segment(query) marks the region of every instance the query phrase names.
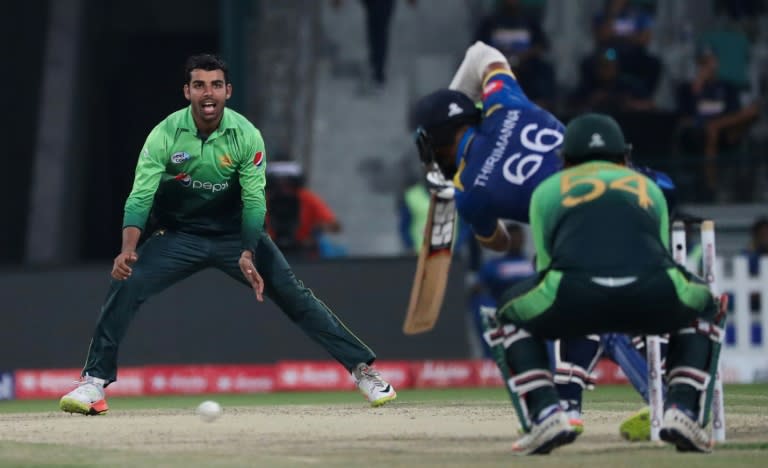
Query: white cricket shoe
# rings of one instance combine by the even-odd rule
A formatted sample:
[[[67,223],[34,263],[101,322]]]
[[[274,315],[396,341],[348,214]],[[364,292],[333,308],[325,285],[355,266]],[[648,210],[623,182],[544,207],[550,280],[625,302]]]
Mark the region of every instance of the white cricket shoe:
[[[86,375],[78,384],[76,388],[62,397],[59,404],[61,410],[65,412],[82,414],[87,415],[96,415],[105,413],[109,410],[105,397],[104,384],[106,380]]]
[[[694,451],[708,453],[712,451],[713,443],[707,431],[699,425],[695,418],[690,415],[688,411],[678,407],[673,406],[665,411],[660,434],[661,439],[676,446],[677,450],[681,452],[689,452]]]
[[[581,406],[577,400],[560,400],[560,406],[565,413],[570,425],[578,435],[582,434],[584,430],[583,416],[580,410]]]
[[[379,372],[364,363],[360,363],[352,372],[353,377],[356,385],[360,391],[373,406],[378,407],[397,398],[396,390],[387,382],[381,378]]]
[[[568,417],[558,404],[544,410],[545,415],[539,418],[538,422],[533,423],[530,431],[514,442],[512,448],[513,452],[524,455],[547,454],[557,447],[571,443],[575,440],[578,435],[577,431],[570,425]]]

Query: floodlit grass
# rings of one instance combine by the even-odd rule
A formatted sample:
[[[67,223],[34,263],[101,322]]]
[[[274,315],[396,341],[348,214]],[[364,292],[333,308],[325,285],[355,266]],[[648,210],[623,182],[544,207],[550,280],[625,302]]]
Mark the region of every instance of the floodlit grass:
[[[515,429],[513,410],[503,389],[402,390],[397,401],[381,409],[369,409],[355,391],[334,392],[110,398],[110,415],[90,418],[60,414],[55,400],[0,401],[0,466],[164,466],[186,468],[197,466],[255,466],[278,467],[313,466],[387,466],[493,467],[520,464],[549,467],[606,466],[677,468],[684,466],[768,467],[768,385],[729,385],[725,388],[729,439],[710,455],[677,454],[672,447],[648,443],[625,443],[618,438],[615,423],[643,405],[641,399],[629,386],[602,386],[585,396],[585,434],[573,445],[556,451],[548,457],[516,458],[508,451]],[[205,399],[214,399],[225,407],[225,419],[207,425],[192,415],[192,409]],[[374,425],[376,431],[355,430],[361,425]],[[319,425],[321,432],[311,432]]]
[[[362,397],[355,391],[337,392],[294,392],[251,394],[230,394],[144,397],[117,397],[108,399],[112,411],[143,409],[181,409],[194,407],[202,401],[208,399],[213,399],[226,406],[350,404],[359,403]],[[424,389],[402,390],[398,392],[397,404],[412,403],[449,402],[453,404],[485,402],[500,405],[507,404],[508,397],[502,388],[481,388],[479,389]],[[641,398],[631,387],[624,385],[601,386],[595,391],[585,392],[585,408],[597,408],[605,410],[623,410],[632,411],[643,405]],[[728,411],[751,413],[756,406],[768,412],[768,384],[755,384],[753,385],[726,385],[725,390],[726,406]],[[0,402],[0,413],[14,413],[58,411],[58,400],[11,400]]]

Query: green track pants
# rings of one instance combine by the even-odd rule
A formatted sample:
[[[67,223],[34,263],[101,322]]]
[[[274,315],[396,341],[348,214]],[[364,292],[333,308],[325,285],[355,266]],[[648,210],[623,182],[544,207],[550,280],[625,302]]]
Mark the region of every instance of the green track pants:
[[[241,238],[235,235],[210,237],[178,232],[158,231],[142,244],[138,251],[139,260],[134,264],[131,277],[123,281],[112,280],[109,291],[96,325],[83,373],[105,379],[109,384],[117,379],[117,360],[119,345],[140,305],[152,296],[197,272],[210,267],[217,268],[236,280],[250,287],[240,270],[238,263],[241,252]],[[343,324],[333,312],[296,278],[285,258],[268,236],[264,233],[255,252],[254,262],[265,283],[265,294],[295,323],[310,337],[327,350],[331,356],[350,371],[360,362],[371,363],[376,355]]]

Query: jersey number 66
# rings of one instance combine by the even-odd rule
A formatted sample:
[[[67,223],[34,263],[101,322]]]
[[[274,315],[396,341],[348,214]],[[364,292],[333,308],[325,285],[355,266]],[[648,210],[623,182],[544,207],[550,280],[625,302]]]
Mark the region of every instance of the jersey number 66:
[[[503,166],[503,172],[504,178],[512,184],[521,185],[537,171],[541,165],[543,158],[542,153],[547,153],[559,146],[563,140],[563,134],[556,129],[544,128],[537,131],[533,140],[527,135],[538,128],[538,124],[529,124],[523,127],[520,138],[521,145],[526,149],[533,152],[522,157],[522,152],[518,152],[510,156],[505,162]]]

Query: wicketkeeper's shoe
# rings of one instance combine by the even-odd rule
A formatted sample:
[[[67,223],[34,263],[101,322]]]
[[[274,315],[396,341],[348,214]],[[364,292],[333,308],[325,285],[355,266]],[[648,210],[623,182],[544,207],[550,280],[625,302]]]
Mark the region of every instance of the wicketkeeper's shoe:
[[[85,376],[78,384],[76,388],[62,397],[59,404],[61,410],[65,412],[82,414],[87,415],[96,415],[105,413],[109,410],[105,397],[104,385],[105,380],[89,376]]]
[[[571,443],[575,440],[578,434],[569,423],[566,413],[557,404],[543,411],[544,415],[539,418],[538,421],[533,423],[530,432],[529,432],[513,443],[512,450],[517,453],[526,455],[543,454],[547,454],[557,447]]]
[[[650,407],[644,407],[623,421],[619,428],[621,437],[629,441],[646,441],[650,440],[651,430],[650,411]]]
[[[352,375],[356,385],[360,391],[373,406],[378,407],[397,398],[396,390],[387,382],[381,378],[379,372],[364,363],[361,363],[353,370]]]
[[[676,446],[677,450],[683,452],[691,452],[693,451],[707,453],[711,452],[713,444],[708,431],[701,427],[690,412],[682,408],[673,406],[665,411],[660,434],[661,439]]]

